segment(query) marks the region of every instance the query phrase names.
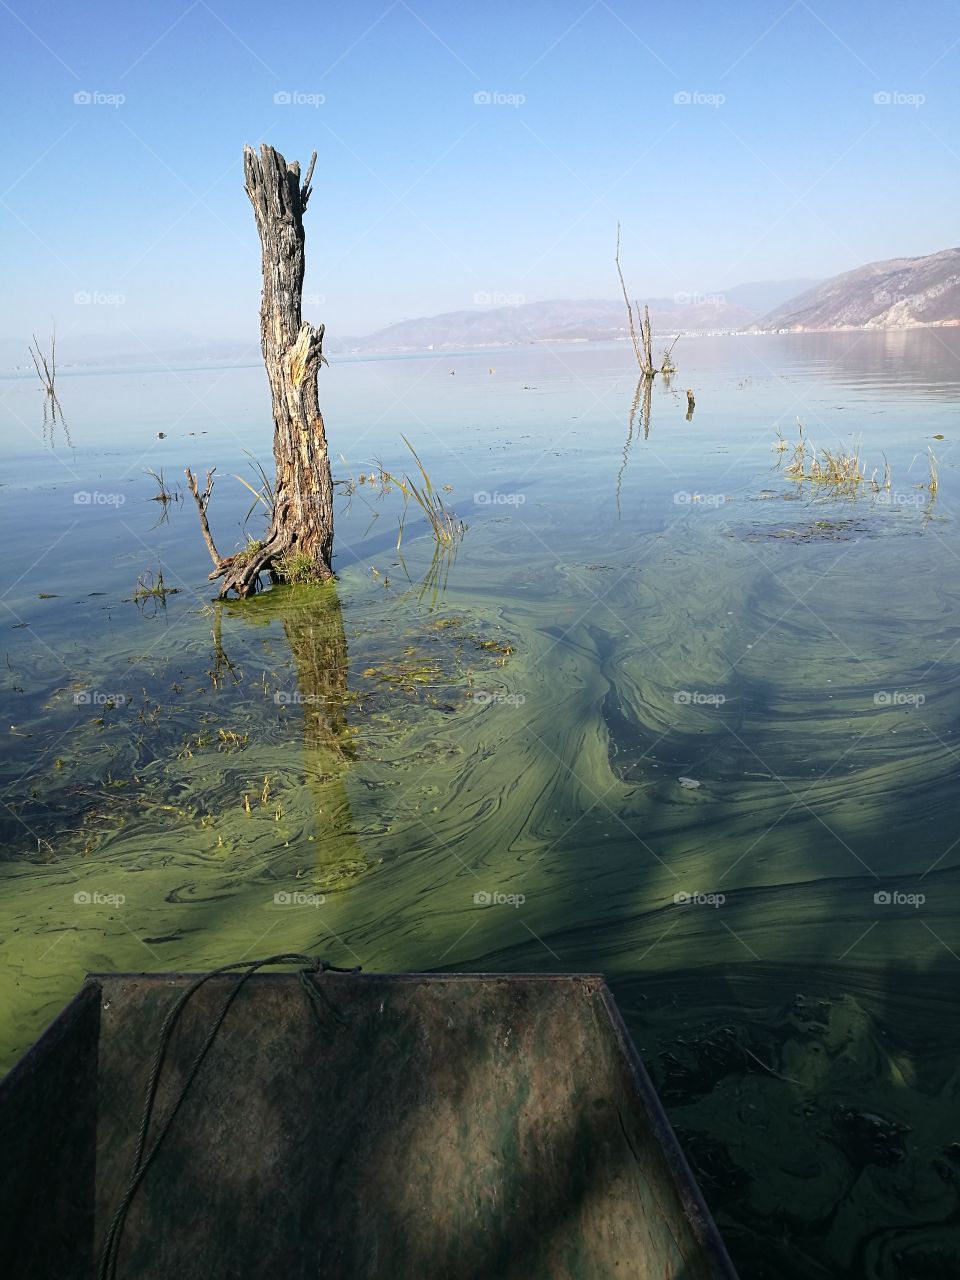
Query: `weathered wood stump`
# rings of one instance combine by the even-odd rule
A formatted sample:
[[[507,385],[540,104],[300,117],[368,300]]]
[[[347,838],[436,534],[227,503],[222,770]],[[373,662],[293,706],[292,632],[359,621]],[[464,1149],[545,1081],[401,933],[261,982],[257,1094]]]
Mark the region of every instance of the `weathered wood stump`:
[[[299,162],[288,162],[273,147],[262,145],[258,154],[249,146],[244,148],[245,187],[254,211],[262,252],[263,289],[261,311],[261,344],[272,397],[276,475],[273,509],[268,532],[258,549],[220,558],[206,523],[206,506],[210,495],[212,473],[208,474],[206,493],[200,494],[191,471],[186,475],[200,514],[204,536],[215,567],[209,579],[222,578],[221,597],[233,592],[243,598],[257,589],[261,575],[269,574],[273,582],[309,577],[319,582],[332,577],[333,518],[333,486],[325,429],[319,405],[317,380],[323,354],[324,325],[315,328],[301,319],[301,307],[305,262],[303,217],[310,195],[316,152],[301,185]]]

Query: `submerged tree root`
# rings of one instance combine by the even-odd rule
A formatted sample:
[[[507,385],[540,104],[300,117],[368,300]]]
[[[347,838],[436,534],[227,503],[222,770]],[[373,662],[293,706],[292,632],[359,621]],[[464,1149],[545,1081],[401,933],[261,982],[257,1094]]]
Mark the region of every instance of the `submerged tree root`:
[[[204,491],[199,490],[196,475],[187,467],[185,474],[188,486],[197,507],[201,529],[215,569],[207,576],[211,582],[223,578],[219,592],[221,599],[233,592],[242,599],[258,591],[261,577],[268,576],[273,583],[296,581],[327,581],[333,577],[332,571],[303,548],[290,533],[280,533],[282,503],[277,503],[269,532],[263,543],[226,557],[220,556],[209,527],[206,511],[213,488],[215,468],[207,472]]]

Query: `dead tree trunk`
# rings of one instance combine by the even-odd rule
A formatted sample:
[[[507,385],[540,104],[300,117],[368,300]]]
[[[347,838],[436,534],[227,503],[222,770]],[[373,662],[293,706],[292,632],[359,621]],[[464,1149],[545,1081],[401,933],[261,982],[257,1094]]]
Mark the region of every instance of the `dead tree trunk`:
[[[319,406],[317,380],[321,363],[324,328],[301,321],[301,303],[305,264],[303,215],[309,199],[316,152],[312,157],[305,179],[301,185],[299,162],[289,162],[269,145],[261,145],[259,156],[250,146],[244,149],[245,188],[254,210],[262,251],[263,290],[261,310],[261,344],[272,397],[276,470],[275,499],[269,528],[261,546],[221,559],[207,537],[215,567],[210,580],[222,577],[221,597],[233,591],[242,598],[256,590],[260,576],[268,573],[274,582],[311,579],[320,581],[332,578],[333,514],[333,485],[325,430]],[[207,504],[197,501],[203,518]]]
[[[641,334],[643,346],[643,359],[641,367],[642,374],[646,378],[652,379],[657,374],[653,364],[652,349],[652,334],[648,307],[645,303],[643,317],[641,321]]]

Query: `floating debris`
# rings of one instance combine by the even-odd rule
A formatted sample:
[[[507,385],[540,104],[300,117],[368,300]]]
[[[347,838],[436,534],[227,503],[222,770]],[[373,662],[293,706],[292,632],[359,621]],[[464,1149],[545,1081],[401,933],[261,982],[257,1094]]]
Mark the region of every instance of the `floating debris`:
[[[786,541],[797,543],[858,540],[863,537],[878,537],[878,530],[869,526],[861,519],[848,519],[828,520],[824,519],[793,527],[773,527],[755,524],[731,530],[732,536],[742,541],[753,542]]]
[[[679,777],[678,780],[679,784],[682,788],[691,790],[700,788],[702,782],[688,777]]]

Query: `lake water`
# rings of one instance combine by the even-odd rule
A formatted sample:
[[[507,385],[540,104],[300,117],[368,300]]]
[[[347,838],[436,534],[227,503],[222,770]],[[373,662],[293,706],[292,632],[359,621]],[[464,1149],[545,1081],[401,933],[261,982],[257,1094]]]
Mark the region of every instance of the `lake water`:
[[[372,970],[599,971],[608,976],[743,1277],[948,1277],[960,1273],[960,1021],[960,827],[956,815],[960,704],[960,487],[957,472],[960,331],[683,339],[673,387],[658,381],[644,406],[625,347],[580,347],[332,363],[320,384],[336,479],[411,468],[404,433],[468,529],[455,554],[442,556],[413,510],[396,549],[400,496],[369,483],[338,486],[335,588],[278,590],[241,605],[218,605],[192,500],[159,505],[149,467],[183,491],[183,467],[218,470],[209,516],[222,553],[243,545],[252,453],[270,466],[269,396],[261,367],[63,372],[58,391],[68,425],[43,432],[43,395],[30,379],[0,379],[3,438],[0,703],[1,1065],[10,1066],[93,970],[194,970],[294,949]],[[858,442],[869,483],[844,494],[787,476],[800,420],[811,443],[833,449]],[[161,572],[170,596],[134,599]],[[939,487],[931,494],[928,449],[939,459]]]

